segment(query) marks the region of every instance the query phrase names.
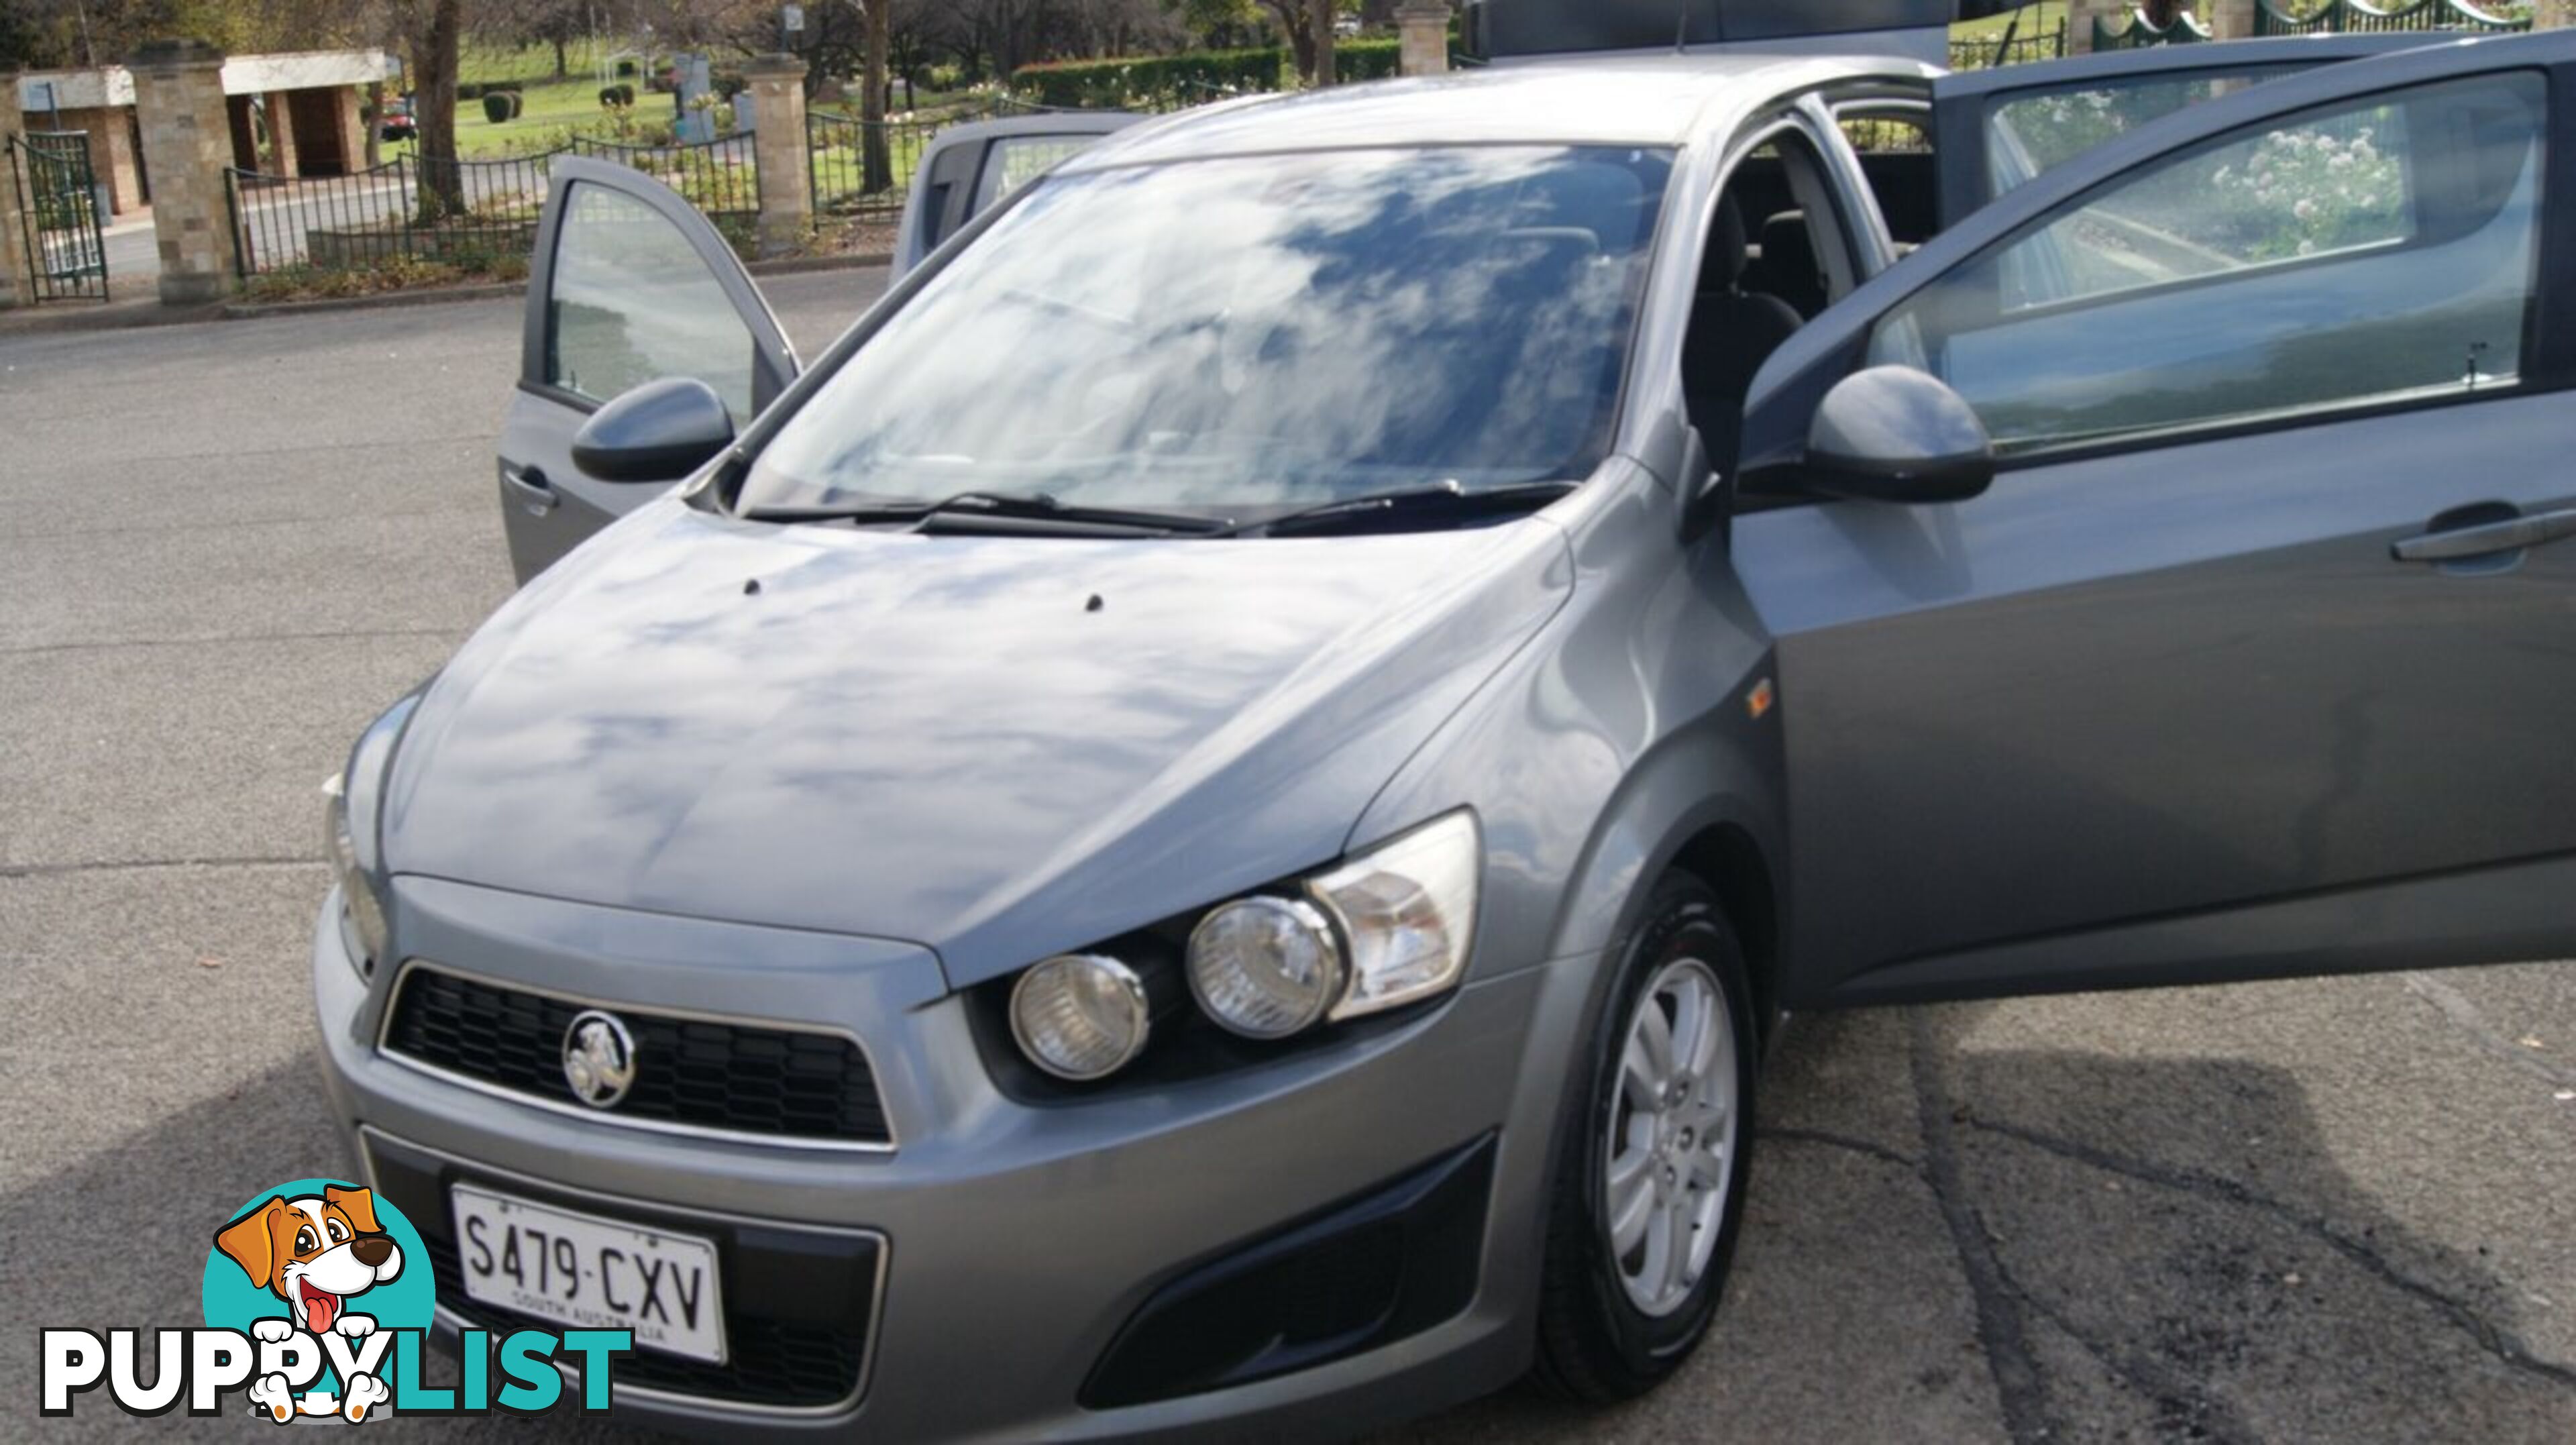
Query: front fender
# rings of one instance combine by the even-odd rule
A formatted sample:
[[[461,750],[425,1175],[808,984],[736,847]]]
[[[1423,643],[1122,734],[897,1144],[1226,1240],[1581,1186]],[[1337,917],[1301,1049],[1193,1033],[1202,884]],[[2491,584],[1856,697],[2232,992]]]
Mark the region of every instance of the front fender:
[[[1348,841],[1360,847],[1463,804],[1478,809],[1487,854],[1473,977],[1493,977],[1559,960],[1599,956],[1627,932],[1651,882],[1708,831],[1728,827],[1747,839],[1776,879],[1785,861],[1781,782],[1784,758],[1776,708],[1756,716],[1748,700],[1771,676],[1771,642],[1729,568],[1721,538],[1681,541],[1678,502],[1641,467],[1564,514],[1576,571],[1570,600],[1407,764],[1369,806]]]

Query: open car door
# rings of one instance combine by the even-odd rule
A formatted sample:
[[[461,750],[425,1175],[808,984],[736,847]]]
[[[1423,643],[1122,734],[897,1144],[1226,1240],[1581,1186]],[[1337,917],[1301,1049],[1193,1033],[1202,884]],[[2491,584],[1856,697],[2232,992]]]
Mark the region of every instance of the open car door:
[[[1953,226],[1814,318],[1754,378],[1733,486],[1732,568],[1774,642],[1789,793],[1801,809],[1792,860],[1797,1007],[2560,957],[2576,951],[2576,773],[2564,758],[2568,700],[2576,697],[2576,477],[2564,464],[2576,345],[2558,302],[2576,293],[2576,160],[2565,145],[2576,32],[2417,48],[2271,80],[2192,106],[2053,166]]]
[[[1126,112],[1054,112],[951,126],[939,132],[925,149],[902,217],[893,264],[893,279],[899,279],[979,215],[1033,179],[1105,136],[1145,118]]]
[[[610,481],[586,474],[572,459],[573,437],[599,406],[638,385],[670,376],[702,380],[722,398],[738,430],[793,380],[800,364],[787,338],[732,249],[708,218],[666,186],[627,166],[580,158],[558,158],[538,229],[527,298],[520,377],[505,421],[498,457],[499,486],[513,570],[522,584],[607,523],[667,489],[667,485]]]
[[[2095,148],[2176,111],[2268,81],[2333,64],[2461,38],[2457,32],[2414,31],[2287,37],[2216,44],[2150,46],[2040,62],[1952,72],[1932,84],[1937,175],[1936,226],[1945,229],[2005,193]]]

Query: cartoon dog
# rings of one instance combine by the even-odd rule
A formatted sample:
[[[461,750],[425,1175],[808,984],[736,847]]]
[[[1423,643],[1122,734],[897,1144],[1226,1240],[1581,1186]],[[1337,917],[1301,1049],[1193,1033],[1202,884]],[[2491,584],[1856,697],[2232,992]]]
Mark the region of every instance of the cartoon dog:
[[[299,1328],[318,1336],[331,1331],[355,1340],[376,1330],[374,1317],[348,1309],[349,1298],[397,1277],[403,1266],[402,1250],[378,1227],[371,1190],[331,1185],[319,1196],[273,1197],[216,1233],[215,1244],[255,1283],[283,1299],[291,1318],[254,1320],[252,1333],[263,1341],[282,1341]],[[282,1424],[299,1409],[308,1414],[343,1413],[354,1424],[391,1393],[382,1380],[361,1373],[344,1382],[343,1404],[322,1391],[292,1402],[283,1375],[257,1382],[251,1395]]]

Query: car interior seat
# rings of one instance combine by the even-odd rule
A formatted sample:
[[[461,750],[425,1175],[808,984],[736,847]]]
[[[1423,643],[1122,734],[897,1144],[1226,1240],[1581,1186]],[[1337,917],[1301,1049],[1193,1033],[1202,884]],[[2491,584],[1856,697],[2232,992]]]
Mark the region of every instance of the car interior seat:
[[[1732,195],[1720,200],[1703,260],[1698,294],[1684,348],[1683,367],[1684,390],[1692,423],[1698,428],[1713,466],[1732,467],[1744,403],[1752,380],[1768,357],[1803,323],[1800,314],[1779,297],[1744,290],[1749,257],[1744,218]]]
[[[1827,305],[1828,297],[1822,266],[1803,210],[1789,210],[1770,217],[1760,235],[1759,258],[1748,267],[1744,285],[1747,290],[1773,296],[1785,302],[1803,318],[1811,319]]]

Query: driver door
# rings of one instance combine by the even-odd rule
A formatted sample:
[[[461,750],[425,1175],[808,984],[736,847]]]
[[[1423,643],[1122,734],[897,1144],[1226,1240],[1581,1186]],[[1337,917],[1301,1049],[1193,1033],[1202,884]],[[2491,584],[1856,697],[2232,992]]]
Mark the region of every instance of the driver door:
[[[738,430],[783,390],[799,371],[799,359],[730,245],[707,218],[672,190],[630,167],[577,157],[554,162],[549,195],[540,220],[527,298],[520,373],[498,448],[498,483],[513,571],[522,584],[609,522],[667,489],[664,485],[607,481],[584,473],[572,458],[573,437],[601,404],[642,383],[679,375],[704,381],[724,398]]]
[[[1755,378],[1736,467],[1731,565],[1774,640],[1792,836],[1794,1007],[2564,957],[2576,951],[2576,780],[2565,737],[2576,694],[2575,339],[2544,298],[2576,294],[2576,158],[2562,145],[2576,34],[2425,49],[2275,80],[2170,115],[2016,187],[1821,314]],[[1999,450],[1991,485],[1970,500],[1916,504],[1828,499],[1806,446],[1826,392],[1861,367],[1928,370],[1967,403]]]
[[[1039,175],[1111,134],[1145,118],[1135,113],[1101,111],[1046,113],[948,126],[931,139],[919,163],[898,230],[891,275],[897,282],[949,239]]]

